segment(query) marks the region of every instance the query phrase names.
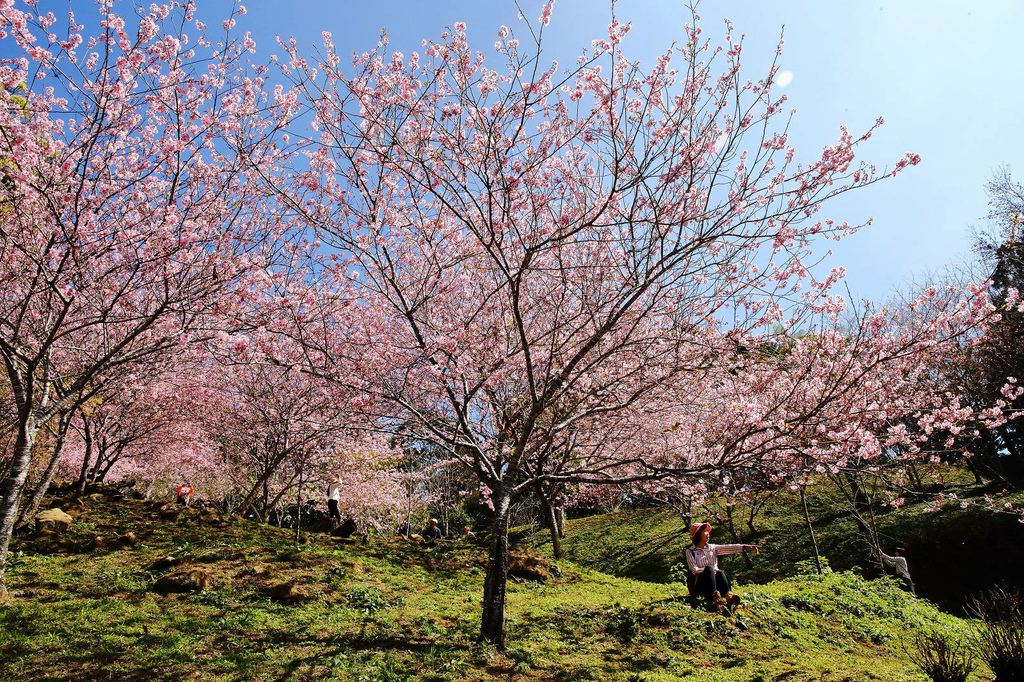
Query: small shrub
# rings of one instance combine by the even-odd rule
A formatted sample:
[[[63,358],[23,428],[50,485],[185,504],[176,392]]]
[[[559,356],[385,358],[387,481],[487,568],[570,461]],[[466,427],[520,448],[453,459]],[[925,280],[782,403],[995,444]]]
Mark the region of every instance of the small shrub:
[[[26,563],[25,559],[26,559],[24,552],[19,550],[15,552],[10,552],[7,557],[6,566],[6,570],[13,572],[17,567],[22,566]]]
[[[819,559],[821,567],[821,571],[819,574],[818,564],[813,558],[802,560],[795,562],[795,570],[797,575],[814,576],[832,573],[832,570],[829,565],[826,557],[822,556]]]
[[[820,612],[821,608],[818,595],[811,590],[807,589],[801,589],[794,593],[782,596],[779,602],[784,606],[796,610],[812,612]]]
[[[389,600],[387,596],[378,588],[370,586],[359,586],[348,591],[346,597],[352,607],[357,610],[361,611],[368,615],[371,615],[400,602],[400,600]]]
[[[968,644],[962,641],[952,641],[944,634],[937,632],[927,633],[917,632],[907,641],[901,642],[904,650],[913,664],[917,667],[934,682],[964,682],[976,666],[973,653]]]
[[[608,613],[607,618],[607,631],[617,636],[625,642],[632,642],[639,634],[647,617],[639,610],[615,603]]]
[[[349,571],[347,567],[341,566],[332,566],[325,571],[325,582],[329,583],[343,581],[349,577]]]

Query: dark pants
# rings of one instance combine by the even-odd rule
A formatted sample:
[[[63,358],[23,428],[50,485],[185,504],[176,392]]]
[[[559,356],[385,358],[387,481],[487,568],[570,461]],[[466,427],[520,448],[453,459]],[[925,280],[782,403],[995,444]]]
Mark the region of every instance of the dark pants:
[[[916,596],[916,591],[915,586],[911,579],[905,576],[897,575],[896,578],[900,582],[903,589],[907,591]]]
[[[724,597],[731,589],[729,580],[726,574],[722,570],[715,571],[712,567],[708,566],[704,570],[696,579],[694,589],[696,595],[704,600],[709,607],[712,603],[712,595],[716,591]]]
[[[328,504],[329,516],[334,520],[340,524],[341,522],[341,518],[339,509],[339,505],[337,500],[328,500]]]
[[[189,501],[187,497],[188,496],[183,496],[179,495],[176,500],[176,503],[181,505],[188,506],[189,506]]]

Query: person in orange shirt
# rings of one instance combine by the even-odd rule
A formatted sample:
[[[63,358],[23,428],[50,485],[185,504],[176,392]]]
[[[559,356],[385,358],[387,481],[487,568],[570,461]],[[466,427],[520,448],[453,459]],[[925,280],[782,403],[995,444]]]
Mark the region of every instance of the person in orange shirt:
[[[177,491],[176,503],[186,506],[190,505],[191,497],[193,493],[193,488],[187,483],[178,486]]]

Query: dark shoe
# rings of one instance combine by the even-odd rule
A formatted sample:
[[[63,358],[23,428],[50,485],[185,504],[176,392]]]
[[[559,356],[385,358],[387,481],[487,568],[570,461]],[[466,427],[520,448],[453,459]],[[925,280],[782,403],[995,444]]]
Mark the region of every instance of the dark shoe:
[[[741,603],[741,597],[737,594],[730,591],[726,595],[726,606],[731,610],[740,605]]]

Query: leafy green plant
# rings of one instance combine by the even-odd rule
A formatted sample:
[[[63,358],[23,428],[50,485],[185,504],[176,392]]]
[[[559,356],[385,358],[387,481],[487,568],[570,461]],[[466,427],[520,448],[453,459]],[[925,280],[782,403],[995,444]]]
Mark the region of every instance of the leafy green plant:
[[[689,568],[685,562],[680,562],[671,566],[669,572],[669,580],[670,582],[686,584],[689,576]]]
[[[819,555],[817,562],[813,558],[797,561],[794,565],[796,575],[817,575],[821,573],[827,574],[833,572],[826,557]],[[821,566],[821,571],[818,570],[818,561]]]
[[[358,586],[348,591],[346,597],[351,607],[368,615],[374,614],[397,603],[401,603],[401,600],[389,600],[387,596],[378,588],[371,586]]]
[[[10,552],[7,557],[6,564],[7,570],[12,571],[25,564],[26,554],[22,551],[18,551],[16,552]]]

